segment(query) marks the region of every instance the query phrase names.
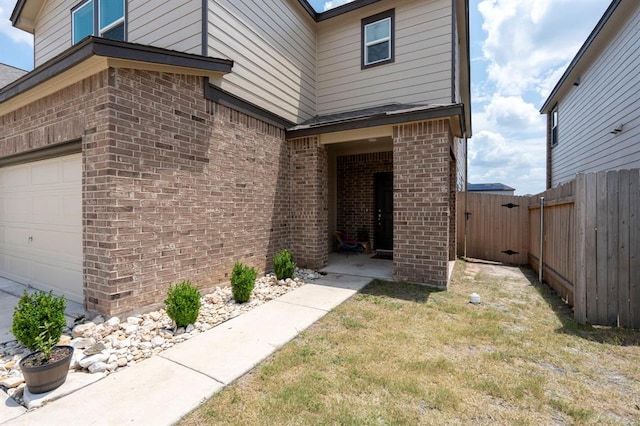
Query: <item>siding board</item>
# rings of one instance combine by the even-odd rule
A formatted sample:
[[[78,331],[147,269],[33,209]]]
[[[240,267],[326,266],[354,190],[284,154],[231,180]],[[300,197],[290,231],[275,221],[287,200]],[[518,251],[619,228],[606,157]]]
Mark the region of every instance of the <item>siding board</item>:
[[[232,73],[224,77],[220,84],[222,88],[293,122],[300,122],[316,115],[316,95],[315,24],[303,9],[294,0],[277,0],[266,2],[254,0],[210,0],[208,6],[208,47],[210,56],[232,59],[235,63]]]
[[[201,45],[202,23],[201,10],[202,4],[200,0],[167,0],[163,1],[143,2],[129,1],[128,30],[128,41],[196,54],[201,54]]]
[[[390,6],[375,4],[356,11],[318,24],[318,80],[317,84],[318,102],[318,115],[327,114],[363,108],[396,102],[409,103],[451,103],[451,51],[452,27],[451,2],[444,0],[419,1],[412,0],[395,4],[395,59],[393,63],[361,70],[361,19],[386,10]],[[384,83],[384,90],[379,89]]]
[[[49,1],[45,2],[36,22],[34,41],[34,45],[35,67],[39,66],[71,46],[71,8],[76,4],[76,0],[65,0],[61,1]]]
[[[640,56],[628,52],[637,52],[640,48],[640,8],[636,8],[634,13],[581,77],[581,84],[570,91],[559,103],[559,144],[552,149],[552,186],[573,179],[576,173],[640,167],[640,146],[637,142],[640,138],[640,88],[637,71],[640,67]],[[623,132],[615,135],[609,133],[618,123],[624,123]]]

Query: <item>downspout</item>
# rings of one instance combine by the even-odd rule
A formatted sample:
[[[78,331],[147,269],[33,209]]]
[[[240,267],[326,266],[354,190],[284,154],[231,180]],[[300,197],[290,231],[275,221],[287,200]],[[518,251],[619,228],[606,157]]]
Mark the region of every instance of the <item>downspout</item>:
[[[544,227],[544,197],[540,197],[540,236],[539,259],[539,283],[542,284],[543,280],[543,249],[544,237],[543,233]]]
[[[465,135],[464,141],[465,159],[465,174],[464,191],[465,195],[464,214],[465,219],[464,224],[464,258],[467,259],[467,230],[468,214],[467,210],[468,196],[468,139]]]

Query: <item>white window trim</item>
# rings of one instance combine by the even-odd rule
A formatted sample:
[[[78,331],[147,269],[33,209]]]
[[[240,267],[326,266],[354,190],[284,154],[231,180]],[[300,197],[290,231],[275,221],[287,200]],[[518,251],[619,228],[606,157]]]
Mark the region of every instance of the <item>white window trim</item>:
[[[387,17],[385,18],[365,25],[364,28],[365,33],[364,60],[364,65],[367,66],[375,64],[380,62],[387,61],[391,60],[392,50],[392,36],[391,38],[392,28],[391,17]],[[389,36],[378,39],[368,42],[366,42],[367,29],[372,26],[381,23],[387,21],[387,25],[389,30]],[[389,42],[387,55],[385,58],[374,61],[368,61],[368,47],[378,44],[386,42],[387,41]]]

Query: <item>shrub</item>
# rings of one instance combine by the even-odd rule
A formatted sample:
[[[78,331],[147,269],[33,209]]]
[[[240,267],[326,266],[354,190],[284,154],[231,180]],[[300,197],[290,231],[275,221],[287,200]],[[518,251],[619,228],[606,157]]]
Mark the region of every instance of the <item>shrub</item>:
[[[253,268],[244,265],[240,262],[236,262],[233,267],[231,279],[232,291],[233,297],[236,302],[241,303],[247,302],[250,299],[251,293],[255,285],[255,281],[257,276],[257,271]]]
[[[201,297],[200,293],[196,287],[191,285],[191,281],[184,281],[179,284],[174,285],[170,285],[165,303],[167,315],[175,322],[177,327],[184,327],[195,322],[198,316],[201,305]]]
[[[284,249],[274,256],[274,270],[277,280],[292,278],[294,274],[296,265],[289,250]]]
[[[14,310],[11,328],[11,332],[18,341],[33,351],[41,351],[45,360],[50,358],[51,352],[59,340],[66,325],[65,315],[66,301],[64,297],[55,296],[50,292],[37,291],[30,295],[25,291]]]

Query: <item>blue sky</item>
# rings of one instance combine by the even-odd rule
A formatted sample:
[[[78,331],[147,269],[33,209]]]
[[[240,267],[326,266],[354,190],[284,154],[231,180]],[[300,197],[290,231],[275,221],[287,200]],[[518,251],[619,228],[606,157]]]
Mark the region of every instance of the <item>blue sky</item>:
[[[538,110],[570,61],[578,50],[608,6],[611,0],[470,0],[470,12],[472,115],[474,137],[469,142],[469,181],[473,183],[500,182],[516,188],[516,194],[534,194],[545,189],[545,120]],[[33,36],[11,27],[9,19],[16,0],[0,0],[0,62],[27,70],[33,69]],[[310,0],[311,5],[319,11],[345,4],[349,0]]]

